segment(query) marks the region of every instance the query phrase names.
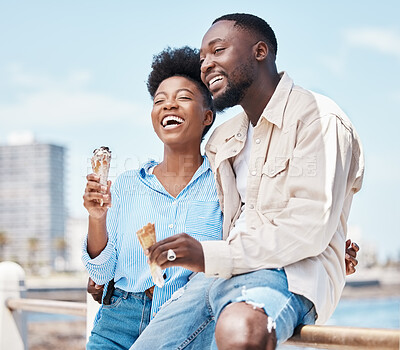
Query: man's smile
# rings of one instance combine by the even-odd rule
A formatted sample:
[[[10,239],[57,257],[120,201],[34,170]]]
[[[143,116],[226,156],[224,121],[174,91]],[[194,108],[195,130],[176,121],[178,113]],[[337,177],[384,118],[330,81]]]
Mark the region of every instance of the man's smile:
[[[223,76],[221,75],[219,75],[213,78],[209,81],[209,87],[210,87],[217,82],[222,80],[223,78]]]
[[[209,75],[212,77],[207,77],[207,86],[208,88],[212,93],[215,92],[221,88],[222,88],[223,84],[224,81],[226,77],[224,74],[219,73],[217,74]]]

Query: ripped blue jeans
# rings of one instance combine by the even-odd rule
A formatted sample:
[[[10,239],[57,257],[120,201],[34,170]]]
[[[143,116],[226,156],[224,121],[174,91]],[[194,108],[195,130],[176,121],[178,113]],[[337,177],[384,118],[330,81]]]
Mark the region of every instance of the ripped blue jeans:
[[[207,278],[201,273],[194,276],[186,286],[175,292],[171,298],[161,309],[131,348],[131,350],[151,350],[206,349],[217,349],[214,336],[215,323],[224,307],[233,302],[244,302],[263,308],[270,319],[268,326],[272,329],[276,327],[276,333],[278,344],[287,340],[293,334],[294,328],[300,324],[314,324],[316,315],[313,303],[303,296],[291,293],[288,289],[286,274],[283,269],[265,269],[233,277],[229,279],[215,278]]]

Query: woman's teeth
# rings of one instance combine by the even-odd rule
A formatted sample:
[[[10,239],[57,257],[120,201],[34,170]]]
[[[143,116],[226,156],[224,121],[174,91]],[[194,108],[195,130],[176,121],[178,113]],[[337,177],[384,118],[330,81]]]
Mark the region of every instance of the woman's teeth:
[[[165,117],[164,117],[161,123],[164,128],[166,128],[176,126],[182,124],[184,121],[185,120],[177,116],[167,116]]]

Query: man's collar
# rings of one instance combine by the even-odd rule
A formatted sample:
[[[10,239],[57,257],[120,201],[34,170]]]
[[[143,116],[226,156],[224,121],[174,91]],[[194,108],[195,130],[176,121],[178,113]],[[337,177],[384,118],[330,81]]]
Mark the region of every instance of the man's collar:
[[[264,118],[270,122],[274,124],[279,128],[282,128],[284,110],[285,110],[288,98],[291,91],[293,87],[293,81],[286,72],[282,72],[278,74],[282,77],[281,78],[270,100],[264,110],[260,118]]]
[[[281,78],[270,100],[260,116],[260,119],[264,118],[275,125],[279,128],[282,127],[284,111],[287,103],[288,98],[293,86],[293,81],[285,71],[280,73]],[[225,139],[225,143],[234,138],[239,141],[244,142],[246,138],[249,125],[249,120],[246,113],[243,111],[233,118],[234,122],[230,124],[231,129],[230,132]],[[206,145],[210,148],[210,142]]]
[[[292,89],[294,84],[293,81],[286,72],[279,73],[281,78],[270,100],[259,118],[264,118],[268,121],[274,124],[279,128],[282,127],[284,111],[286,107],[288,98]],[[226,139],[226,141],[234,137],[240,141],[246,138],[249,123],[249,119],[244,111],[237,116],[238,120],[237,126],[232,132],[231,136]]]
[[[238,116],[234,117],[238,119],[238,123],[235,124],[235,128],[232,129],[232,134],[230,134],[230,136],[225,139],[225,142],[229,141],[230,139],[234,138],[239,141],[244,142],[245,138],[246,139],[248,127],[249,127],[249,120],[245,112],[241,112]]]

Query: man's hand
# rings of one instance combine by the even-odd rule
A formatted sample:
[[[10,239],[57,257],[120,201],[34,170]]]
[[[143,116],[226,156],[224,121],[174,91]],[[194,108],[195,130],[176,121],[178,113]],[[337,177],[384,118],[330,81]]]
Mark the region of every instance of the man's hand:
[[[103,291],[104,289],[104,285],[97,285],[89,276],[87,287],[87,292],[92,296],[94,300],[101,304]]]
[[[181,233],[165,239],[154,244],[148,251],[149,262],[155,262],[163,269],[173,266],[180,266],[195,272],[204,272],[204,256],[202,246],[200,242],[185,233]],[[176,259],[170,262],[167,258],[167,253],[170,248],[176,253]]]
[[[355,267],[358,263],[358,260],[356,259],[357,255],[358,250],[359,252],[359,247],[356,243],[352,243],[350,239],[349,238],[346,242],[345,267],[346,265],[346,275],[350,275],[354,273],[356,271]]]

